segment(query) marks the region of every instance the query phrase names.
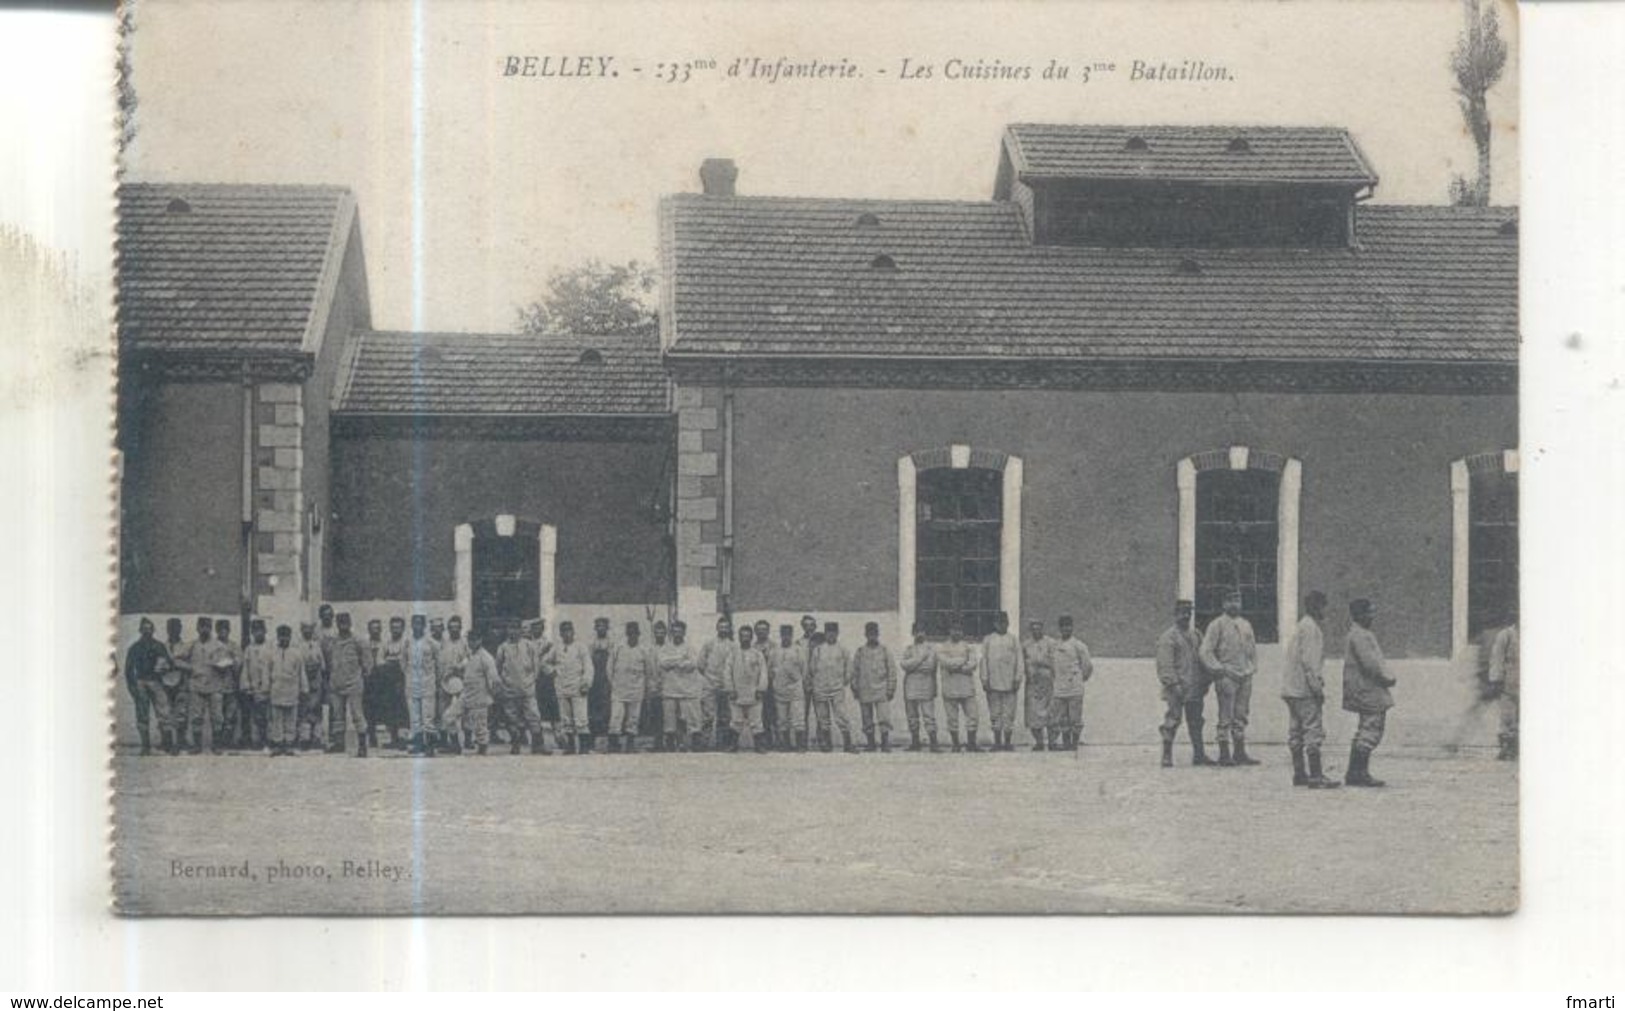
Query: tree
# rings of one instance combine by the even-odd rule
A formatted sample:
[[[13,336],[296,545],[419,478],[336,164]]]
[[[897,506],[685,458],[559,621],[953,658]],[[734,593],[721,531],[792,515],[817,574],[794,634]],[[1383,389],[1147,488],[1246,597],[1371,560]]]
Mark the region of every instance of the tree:
[[[134,40],[134,8],[136,0],[125,0],[119,5],[117,17],[117,68],[116,87],[118,122],[117,155],[121,162],[134,138],[137,130],[135,115],[138,100],[134,87],[131,63],[131,50]]]
[[[1463,0],[1466,23],[1458,38],[1451,62],[1460,109],[1477,149],[1477,177],[1471,182],[1457,174],[1451,181],[1451,199],[1456,205],[1485,206],[1490,202],[1490,178],[1491,124],[1487,103],[1487,92],[1500,80],[1507,57],[1507,46],[1500,34],[1496,0]]]
[[[654,298],[656,275],[652,267],[634,259],[622,264],[607,264],[594,258],[577,266],[554,271],[547,280],[544,294],[540,299],[517,309],[516,327],[520,332],[550,335],[592,334],[654,334],[658,328]]]

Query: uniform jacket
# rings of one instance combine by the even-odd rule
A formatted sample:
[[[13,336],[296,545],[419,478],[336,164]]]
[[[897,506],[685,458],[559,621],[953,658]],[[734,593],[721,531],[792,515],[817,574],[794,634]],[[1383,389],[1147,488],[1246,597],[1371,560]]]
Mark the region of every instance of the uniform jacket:
[[[303,662],[307,687],[305,691],[315,693],[323,691],[327,678],[327,670],[320,642],[316,640],[295,639],[291,648],[299,650]]]
[[[726,640],[718,638],[709,641],[700,648],[699,661],[702,675],[708,687],[714,691],[721,691],[729,681],[732,665],[738,662],[740,651],[736,642],[730,638]]]
[[[1517,697],[1520,689],[1520,644],[1518,628],[1513,625],[1502,629],[1495,636],[1490,651],[1489,677],[1490,683],[1501,685],[1504,693]]]
[[[1053,696],[1059,698],[1074,698],[1083,696],[1085,683],[1092,675],[1093,671],[1091,655],[1083,641],[1075,637],[1056,639],[1053,646],[1054,683]],[[1191,655],[1194,656],[1194,643],[1191,643]]]
[[[404,658],[407,640],[404,636],[400,639],[386,639],[381,642],[378,651],[376,666],[393,665],[403,671],[405,665]]]
[[[1054,676],[1054,651],[1056,640],[1046,635],[1036,640],[1028,639],[1022,641],[1023,657],[1026,675],[1031,683],[1028,688],[1035,688],[1041,692],[1052,687]]]
[[[267,641],[263,643],[251,643],[246,647],[242,683],[242,690],[250,692],[259,698],[264,699],[268,697],[273,661],[278,647],[272,642]]]
[[[268,699],[271,705],[282,706],[293,706],[298,704],[300,696],[310,692],[311,688],[306,671],[307,651],[303,644],[295,643],[286,648],[273,645],[269,668]]]
[[[802,696],[805,692],[807,673],[807,652],[801,644],[793,644],[789,647],[771,646],[768,653],[771,686],[777,698],[788,701]]]
[[[608,672],[611,683],[611,699],[617,702],[641,702],[645,695],[650,674],[648,650],[641,644],[634,646],[619,642],[611,648],[608,663]]]
[[[449,634],[443,645],[441,655],[442,680],[453,675],[464,678],[467,664],[475,652],[466,636],[451,640]]]
[[[510,698],[522,697],[534,688],[534,669],[531,659],[531,652],[523,640],[512,642],[506,640],[499,644],[494,659],[497,668],[498,676],[495,686],[495,692],[499,697]]]
[[[230,656],[226,646],[213,638],[206,641],[192,640],[187,651],[186,662],[190,664],[191,674],[188,690],[199,693],[217,693],[223,690],[225,682],[217,663],[221,658]]]
[[[851,683],[851,662],[850,655],[844,646],[838,642],[833,644],[828,643],[814,647],[811,674],[812,693],[815,698],[830,699],[839,696]]]
[[[128,648],[124,671],[127,684],[133,691],[137,682],[142,680],[156,682],[160,680],[159,661],[170,662],[170,655],[168,649],[160,640],[154,639],[139,639]]]
[[[1255,635],[1251,625],[1245,618],[1221,613],[1210,622],[1203,637],[1199,653],[1200,659],[1210,673],[1216,676],[1224,675],[1238,679],[1250,678],[1257,670]]]
[[[496,662],[489,651],[482,647],[469,655],[462,668],[462,676],[464,684],[461,700],[465,711],[473,711],[491,706],[497,693],[498,675]]]
[[[224,692],[234,692],[240,690],[243,661],[242,653],[234,642],[221,640],[217,638],[213,641],[219,644],[222,656],[229,661],[228,665],[216,668],[220,681],[220,690]]]
[[[698,657],[693,647],[686,642],[682,644],[669,642],[659,649],[659,665],[661,672],[663,694],[665,699],[695,700],[700,697],[704,686],[698,667]]]
[[[1020,640],[1013,634],[990,633],[984,637],[981,650],[981,679],[985,690],[1000,691],[1015,691],[1020,687],[1025,675],[1024,651]]]
[[[335,637],[328,651],[329,663],[329,684],[332,691],[347,694],[362,692],[369,667],[369,658],[363,644],[353,636],[347,637]]]
[[[877,703],[889,701],[895,694],[897,683],[896,668],[889,651],[882,643],[870,646],[867,642],[855,651],[851,657],[852,685],[855,695],[860,703]]]
[[[963,699],[975,697],[975,674],[980,662],[971,643],[962,641],[957,643],[950,641],[937,644],[935,650],[941,682],[942,697],[946,699]]]
[[[403,657],[403,665],[406,675],[407,696],[414,699],[435,698],[438,688],[440,672],[439,667],[439,651],[433,639],[426,635],[420,639],[408,637]]]
[[[1283,659],[1282,686],[1282,699],[1324,699],[1323,673],[1324,641],[1322,629],[1313,617],[1306,615],[1301,618],[1288,642]]]
[[[641,648],[646,652],[647,675],[645,689],[646,697],[652,697],[657,698],[663,696],[663,673],[660,668],[659,655],[661,647],[651,641],[644,643]]]
[[[1350,629],[1347,639],[1343,672],[1343,709],[1358,713],[1376,713],[1385,711],[1394,705],[1389,688],[1396,683],[1386,672],[1381,649],[1372,631],[1355,624]]]
[[[553,651],[556,657],[556,692],[560,698],[586,696],[591,688],[594,672],[591,657],[587,647],[579,642],[565,644],[560,642]]]
[[[1201,645],[1201,641],[1194,629],[1181,629],[1177,623],[1164,630],[1157,642],[1156,655],[1156,673],[1163,690],[1164,697],[1181,694],[1195,684],[1198,679],[1198,655]]]
[[[758,693],[765,693],[770,685],[766,659],[761,650],[750,648],[739,650],[728,671],[728,679],[722,687],[738,704],[749,705],[758,701]]]
[[[903,673],[903,693],[906,701],[929,701],[936,699],[938,663],[935,648],[929,643],[910,643],[903,651],[900,662]]]

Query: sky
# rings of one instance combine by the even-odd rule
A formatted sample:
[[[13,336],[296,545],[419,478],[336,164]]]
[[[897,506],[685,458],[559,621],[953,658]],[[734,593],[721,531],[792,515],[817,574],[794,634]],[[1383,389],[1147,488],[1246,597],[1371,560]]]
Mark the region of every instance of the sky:
[[[1463,16],[1459,0],[1194,0],[970,3],[646,2],[218,2],[140,0],[134,53],[138,129],[125,166],[128,178],[165,181],[337,183],[358,195],[376,328],[509,331],[518,305],[539,295],[548,272],[589,259],[655,258],[659,196],[698,189],[698,165],[708,155],[736,160],[741,194],[975,200],[990,197],[1002,126],[1015,121],[1337,125],[1350,130],[1379,174],[1379,202],[1444,203],[1452,173],[1473,174],[1475,155],[1451,89],[1449,58]],[[1507,7],[1502,29],[1515,50],[1492,96],[1494,202],[1517,202],[1517,14]],[[726,76],[736,57],[855,63],[860,78],[771,82]],[[619,78],[504,77],[509,57],[611,57]],[[945,80],[948,60],[1043,67],[1052,59],[1075,68],[1067,81]],[[1215,83],[1132,82],[1126,73],[1133,61],[1223,65],[1233,80]],[[651,81],[660,63],[691,63],[686,84]],[[929,80],[900,78],[903,60],[935,68]],[[1079,80],[1081,65],[1115,63],[1118,72]]]

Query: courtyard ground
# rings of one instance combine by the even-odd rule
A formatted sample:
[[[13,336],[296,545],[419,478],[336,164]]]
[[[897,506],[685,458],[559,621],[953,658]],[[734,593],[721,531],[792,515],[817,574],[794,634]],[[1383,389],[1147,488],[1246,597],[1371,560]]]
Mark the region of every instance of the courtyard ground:
[[[1175,769],[1158,768],[1156,744],[1087,746],[1077,754],[691,755],[507,756],[413,759],[394,751],[366,759],[312,754],[273,760],[257,754],[139,758],[123,744],[114,757],[118,830],[114,883],[118,909],[138,914],[491,913],[1175,913],[1487,913],[1515,909],[1518,885],[1517,770],[1485,748],[1400,745],[1378,751],[1372,769],[1389,787],[1315,792],[1292,788],[1285,748],[1262,745],[1260,768],[1192,769],[1182,741]],[[1332,749],[1327,758],[1340,772],[1346,752]],[[247,872],[247,878],[216,876],[224,868]]]

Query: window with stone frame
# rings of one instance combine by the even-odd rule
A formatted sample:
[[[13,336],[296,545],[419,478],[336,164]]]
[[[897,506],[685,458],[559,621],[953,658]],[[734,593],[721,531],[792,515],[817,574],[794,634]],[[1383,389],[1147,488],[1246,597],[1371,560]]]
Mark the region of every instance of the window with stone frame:
[[[1474,637],[1484,630],[1507,624],[1512,616],[1518,593],[1518,473],[1495,469],[1473,472],[1469,496],[1468,567],[1468,635]]]
[[[932,468],[918,473],[916,493],[916,616],[928,638],[946,638],[952,618],[960,618],[966,638],[979,638],[994,630],[994,620],[1001,608],[1000,588],[1003,476],[997,469],[971,468]]]
[[[535,525],[524,530],[523,525],[510,536],[499,535],[492,523],[475,524],[472,554],[472,623],[477,630],[498,629],[510,622],[527,620],[538,615],[540,608],[540,548]]]
[[[1280,474],[1272,469],[1210,469],[1196,474],[1195,617],[1199,629],[1221,612],[1226,593],[1239,589],[1242,596],[1242,615],[1251,622],[1258,642],[1275,642],[1279,639],[1277,585],[1279,534],[1278,521]]]

